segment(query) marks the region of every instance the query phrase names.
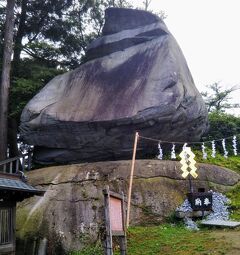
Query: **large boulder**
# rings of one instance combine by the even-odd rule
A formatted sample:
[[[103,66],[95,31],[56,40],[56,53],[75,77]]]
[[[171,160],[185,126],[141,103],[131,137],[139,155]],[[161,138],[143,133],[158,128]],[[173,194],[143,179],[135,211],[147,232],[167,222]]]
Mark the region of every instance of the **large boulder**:
[[[18,255],[23,255],[42,254],[32,250],[41,247],[40,243],[47,243],[48,254],[67,254],[67,251],[81,249],[85,245],[95,241],[99,238],[103,222],[103,210],[104,203],[102,190],[108,185],[112,191],[119,193],[123,192],[127,195],[130,171],[131,167],[131,161],[115,161],[111,162],[86,163],[71,165],[50,167],[36,170],[28,173],[29,180],[32,185],[42,189],[46,190],[44,197],[35,197],[25,200],[17,206],[17,221]],[[189,185],[188,180],[182,179],[181,162],[153,160],[137,160],[134,174],[132,194],[132,204],[130,214],[130,225],[138,225],[159,224],[174,213],[175,209],[183,202],[189,189]],[[205,164],[197,164],[199,177],[193,181],[193,187],[195,192],[200,188],[211,189],[216,191],[223,192],[233,188],[240,182],[240,175],[228,169],[216,166]]]
[[[176,41],[160,18],[151,13],[139,10],[111,8],[106,11],[106,19],[102,36],[89,45],[86,57],[87,61],[77,69],[56,77],[47,84],[27,105],[22,113],[20,130],[22,137],[26,143],[35,145],[35,160],[40,163],[59,163],[123,159],[130,158],[131,154],[134,134],[137,129],[141,135],[169,141],[181,141],[185,142],[199,140],[207,127],[207,113],[205,105],[200,94],[196,88],[185,59]],[[138,156],[143,157],[156,153],[155,148],[147,143],[140,143],[138,147]]]

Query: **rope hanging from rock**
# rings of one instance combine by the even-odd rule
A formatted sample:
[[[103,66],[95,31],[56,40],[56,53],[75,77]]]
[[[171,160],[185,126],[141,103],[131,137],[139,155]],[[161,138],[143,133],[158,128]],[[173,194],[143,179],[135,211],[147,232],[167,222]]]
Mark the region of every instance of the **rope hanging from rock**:
[[[163,144],[172,144],[171,155],[171,159],[176,159],[175,148],[176,148],[176,144],[179,145],[183,145],[183,149],[184,148],[188,145],[201,145],[202,155],[202,156],[205,161],[208,157],[207,148],[206,144],[210,143],[209,147],[211,147],[211,157],[214,158],[216,157],[216,142],[221,142],[223,152],[223,156],[227,159],[229,154],[229,146],[227,150],[227,147],[226,140],[232,140],[232,151],[234,156],[238,156],[237,144],[237,140],[240,136],[240,133],[235,135],[223,138],[210,140],[209,141],[199,142],[187,142],[189,143],[183,142],[169,141],[159,140],[154,138],[142,136],[141,135],[137,136],[142,139],[149,140],[154,142],[158,142],[158,147],[159,153],[157,157],[160,160],[164,159],[163,158]]]
[[[144,136],[139,135],[139,139],[140,138],[153,141],[167,144],[180,144],[184,145],[186,142],[169,141],[166,141],[157,139]],[[204,140],[205,145],[207,143],[212,143],[212,141],[218,142],[216,141],[222,141],[224,139],[226,140],[230,139],[234,139],[234,136],[236,140],[238,136],[239,138],[240,136],[240,134],[235,134],[237,135],[229,136],[224,138],[216,139],[205,141]],[[188,146],[190,144],[194,145],[195,144],[201,144],[204,142],[187,142]]]

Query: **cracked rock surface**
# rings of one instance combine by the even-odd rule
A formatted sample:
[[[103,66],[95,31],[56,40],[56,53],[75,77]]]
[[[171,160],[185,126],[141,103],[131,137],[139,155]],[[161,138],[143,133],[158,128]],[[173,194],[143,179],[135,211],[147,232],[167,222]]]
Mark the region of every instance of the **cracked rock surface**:
[[[108,185],[112,191],[119,193],[123,191],[127,196],[129,174],[130,176],[131,161],[124,160],[120,161],[75,164],[73,165],[51,167],[35,170],[28,173],[29,180],[32,185],[46,190],[44,197],[36,197],[25,200],[18,205],[17,215],[18,237],[23,238],[24,242],[29,245],[29,236],[33,238],[47,237],[49,244],[56,241],[61,244],[64,250],[78,250],[84,246],[84,240],[88,237],[93,242],[99,238],[100,229],[103,222],[103,197],[102,190]],[[134,174],[130,220],[131,225],[145,224],[157,224],[162,222],[164,218],[170,216],[175,210],[185,199],[189,188],[188,181],[181,177],[180,163],[175,161],[147,160],[137,160]],[[240,182],[240,176],[236,173],[224,168],[203,164],[197,164],[199,176],[198,179],[193,181],[194,189],[203,188],[207,190],[212,189],[221,192],[228,190]]]
[[[151,13],[140,10],[113,8],[106,10],[105,23],[102,36],[94,41],[89,45],[86,57],[87,61],[78,68],[54,78],[28,103],[22,113],[20,131],[25,142],[35,146],[35,161],[42,164],[57,163],[100,161],[106,160],[127,159],[131,158],[133,140],[133,134],[137,130],[144,136],[170,141],[181,141],[185,142],[199,140],[207,127],[207,111],[202,98],[195,85],[184,56],[174,37],[160,18]],[[147,142],[139,143],[138,150],[138,156],[142,158],[156,154],[156,149]]]

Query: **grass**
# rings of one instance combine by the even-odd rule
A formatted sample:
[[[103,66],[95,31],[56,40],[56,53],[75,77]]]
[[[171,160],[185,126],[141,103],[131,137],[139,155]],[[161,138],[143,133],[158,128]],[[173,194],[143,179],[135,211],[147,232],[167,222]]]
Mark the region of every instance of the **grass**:
[[[204,229],[198,232],[192,231],[187,230],[184,226],[180,225],[174,225],[167,224],[159,226],[139,227],[133,227],[129,228],[128,233],[128,255],[156,255],[161,254],[168,255],[172,255],[179,254],[177,255],[218,254],[226,254],[226,253],[230,247],[228,243],[218,239],[212,237],[210,230]],[[114,255],[118,255],[120,253],[115,251]]]
[[[240,185],[237,185],[237,186],[226,194],[227,196],[231,201],[231,217],[232,219],[240,221]]]
[[[224,167],[232,170],[240,174],[240,157],[238,156],[229,156],[228,158],[224,158],[220,153],[217,153],[215,158],[212,158],[211,155],[211,151],[208,150],[208,157],[205,161],[202,157],[202,153],[199,151],[194,151],[194,152],[196,156],[196,161],[199,163],[205,163],[212,164]]]
[[[85,247],[85,248],[80,251],[71,251],[71,252],[67,254],[70,255],[100,255],[104,254],[104,251],[102,246],[99,241],[96,245],[89,245]]]
[[[128,239],[127,244],[128,255],[156,255],[160,254],[169,255],[204,255],[211,254],[222,255],[227,253],[231,249],[231,245],[223,239],[215,238],[213,234],[214,230],[210,230],[206,228],[204,228],[199,231],[191,231],[186,229],[183,225],[179,224],[175,225],[171,224],[163,224],[165,225],[142,227],[141,226],[135,227],[129,227],[127,235]],[[100,255],[104,254],[103,250],[100,244],[93,246],[87,246],[84,250],[78,251],[72,251],[67,255]],[[114,255],[120,255],[120,252],[117,248],[114,252]]]

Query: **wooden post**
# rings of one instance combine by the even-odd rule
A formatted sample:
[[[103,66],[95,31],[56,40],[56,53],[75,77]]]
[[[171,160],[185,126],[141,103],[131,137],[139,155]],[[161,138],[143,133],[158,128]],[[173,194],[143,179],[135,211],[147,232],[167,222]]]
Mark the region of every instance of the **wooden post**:
[[[13,255],[17,254],[16,253],[16,202],[14,203],[13,212],[13,217],[12,215],[13,219],[13,244],[14,250],[12,254]]]
[[[124,236],[120,236],[119,238],[120,250],[120,255],[126,255],[127,253],[127,247],[126,230],[126,217],[125,212],[126,214],[125,205],[125,199],[123,191],[122,193],[122,219],[124,232]]]
[[[4,164],[3,167],[3,172],[6,173],[6,164]]]
[[[12,173],[13,169],[13,162],[10,162],[9,165],[10,165],[9,168],[9,173],[12,174],[13,172]]]
[[[119,237],[120,251],[120,255],[126,255],[127,253],[126,249],[127,250],[126,244],[127,240],[126,242],[126,236],[121,236]]]
[[[20,161],[19,157],[16,161],[16,166],[15,173],[19,171],[19,159]]]
[[[193,189],[192,182],[190,174],[188,175],[189,185],[189,192],[192,193],[193,193]]]
[[[105,191],[104,189],[104,195],[105,213],[105,218],[106,232],[105,249],[104,254],[107,255],[113,255],[112,242],[112,233],[111,228],[110,215],[110,196],[109,187],[108,185]]]
[[[23,153],[22,160],[22,170],[24,173],[25,167],[25,155]]]
[[[113,192],[109,190],[109,186],[107,186],[107,188],[103,190],[104,197],[105,211],[105,237],[104,254],[107,255],[113,255],[113,248],[112,237],[115,236],[119,240],[120,250],[120,255],[127,255],[127,246],[126,233],[125,216],[126,212],[125,207],[125,201],[123,191],[121,195],[117,193]],[[120,206],[119,208],[119,204],[120,202]]]
[[[31,165],[32,157],[31,159],[32,155],[31,151],[29,151],[28,153],[28,157],[27,161],[28,159],[27,163],[28,167],[27,165],[27,170],[30,171],[31,169]]]
[[[133,176],[135,165],[136,154],[137,144],[139,136],[138,132],[136,132],[135,135],[134,145],[133,152],[132,161],[130,177],[129,183],[128,196],[127,213],[126,226],[129,227],[130,211],[131,198],[132,188]]]

